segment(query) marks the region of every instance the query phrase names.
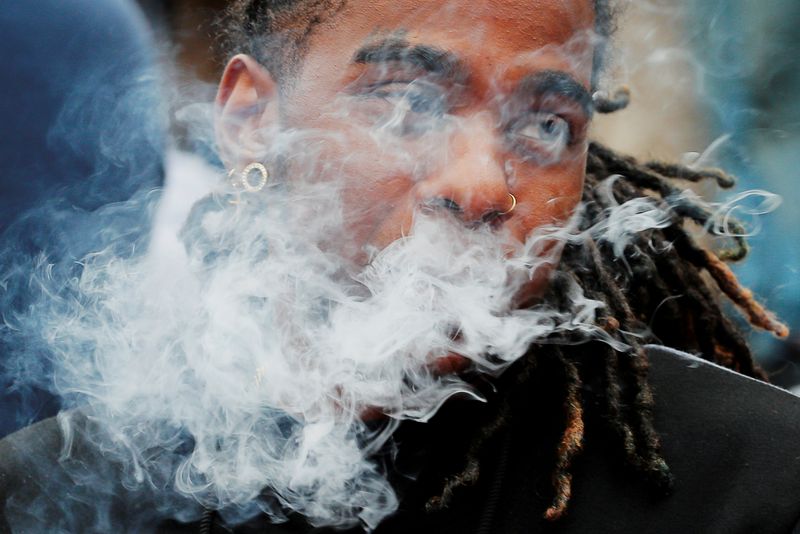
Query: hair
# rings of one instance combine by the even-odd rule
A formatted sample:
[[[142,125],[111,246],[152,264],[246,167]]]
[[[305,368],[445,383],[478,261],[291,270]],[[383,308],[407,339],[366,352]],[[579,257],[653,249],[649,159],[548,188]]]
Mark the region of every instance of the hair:
[[[344,7],[346,0],[235,0],[227,11],[228,28],[227,35],[230,49],[249,54],[265,66],[276,80],[287,82],[302,62],[308,40],[315,29]],[[594,87],[606,59],[607,44],[615,30],[616,11],[611,5],[609,0],[593,0],[595,11],[595,33],[599,39],[595,45],[592,83]]]
[[[715,253],[698,245],[687,227],[692,222],[706,227],[713,215],[703,202],[681,194],[680,181],[712,180],[724,188],[732,187],[735,180],[720,170],[698,170],[658,161],[640,163],[596,143],[590,143],[583,197],[585,209],[581,224],[585,230],[601,222],[611,204],[603,186],[609,185],[618,204],[644,196],[662,204],[672,218],[670,227],[639,233],[620,260],[610,244],[587,237],[584,243],[566,245],[558,272],[545,298],[554,303],[567,299],[569,284],[578,284],[587,296],[605,303],[596,320],[608,334],[629,348],[621,352],[600,341],[583,344],[533,344],[516,369],[508,371],[515,382],[503,395],[511,397],[515,388],[529,388],[535,369],[547,369],[548,379],[561,381],[556,388],[563,408],[552,468],[553,501],[543,515],[553,521],[565,514],[571,496],[573,459],[583,451],[585,426],[590,417],[610,432],[623,454],[625,464],[641,475],[658,494],[667,495],[672,487],[672,476],[661,453],[659,436],[653,425],[653,395],[647,379],[648,361],[644,348],[647,343],[658,343],[695,354],[751,377],[766,380],[765,374],[756,364],[744,336],[724,309],[718,295],[724,294],[753,326],[784,338],[789,330],[757,302],[750,291],[742,287],[724,260],[741,260],[748,252],[744,238],[736,237],[732,248]],[[456,489],[477,483],[480,471],[479,454],[484,446],[509,419],[508,399],[495,402],[495,411],[471,445],[461,471],[443,478],[441,492],[428,500],[428,509],[446,507]],[[583,384],[600,381],[603,393],[588,404],[582,393]]]
[[[658,161],[640,163],[593,142],[589,148],[583,197],[585,209],[581,224],[586,229],[604,220],[610,202],[601,185],[609,186],[617,203],[647,196],[662,205],[672,218],[670,226],[641,233],[629,245],[623,260],[619,259],[609,244],[588,237],[584,243],[567,245],[546,298],[553,302],[565,301],[569,285],[578,284],[586,296],[605,303],[597,319],[609,336],[629,348],[621,351],[599,341],[582,344],[537,344],[505,375],[507,384],[484,425],[476,433],[458,470],[442,476],[435,495],[426,500],[429,511],[446,507],[460,489],[476,484],[480,477],[480,456],[486,445],[511,419],[509,398],[546,371],[561,407],[559,429],[552,447],[552,500],[543,517],[555,521],[565,514],[571,497],[573,461],[583,450],[586,425],[594,421],[611,433],[626,464],[660,494],[669,494],[673,478],[660,450],[660,439],[653,423],[654,398],[647,377],[649,363],[643,346],[655,342],[698,355],[749,376],[765,380],[765,375],[756,364],[744,336],[726,310],[718,295],[724,294],[753,326],[784,336],[789,332],[738,283],[725,261],[742,259],[747,253],[745,238],[735,237],[733,248],[716,253],[699,246],[688,227],[692,222],[709,228],[712,215],[704,202],[681,195],[680,182],[715,181],[720,187],[731,188],[735,180],[720,170],[700,170]],[[267,67],[277,80],[291,75],[302,60],[308,38],[315,28],[341,9],[346,0],[238,0],[229,9],[231,28],[229,36],[239,51],[247,52]],[[595,82],[602,67],[606,43],[614,31],[615,11],[608,0],[595,0],[595,33],[602,38],[595,51]],[[627,105],[627,91],[621,91],[609,98],[601,94],[594,104],[597,112],[611,112]],[[589,382],[603,384],[597,402],[587,402],[583,385]],[[587,364],[586,354],[591,354],[591,364]]]
[[[228,26],[227,36],[230,49],[250,55],[266,67],[274,78],[285,84],[302,62],[308,40],[316,27],[341,10],[347,0],[236,0],[228,9]]]

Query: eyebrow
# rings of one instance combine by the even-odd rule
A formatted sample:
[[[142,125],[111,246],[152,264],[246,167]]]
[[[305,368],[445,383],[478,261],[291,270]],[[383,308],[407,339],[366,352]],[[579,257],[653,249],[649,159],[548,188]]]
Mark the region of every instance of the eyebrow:
[[[537,97],[555,95],[561,98],[566,98],[578,104],[584,113],[589,117],[593,114],[594,108],[592,96],[588,90],[573,76],[563,71],[551,70],[547,70],[527,76],[521,80],[515,92],[525,96],[533,95]]]
[[[430,45],[413,45],[401,39],[391,38],[383,41],[362,47],[354,54],[353,62],[359,64],[367,64],[395,62],[403,63],[409,66],[444,78],[454,83],[465,83],[469,76],[469,69],[457,56],[452,53]],[[587,116],[591,117],[594,111],[592,95],[578,80],[567,72],[556,70],[545,70],[525,77],[520,81],[515,93],[526,96],[532,95],[539,96],[556,95],[562,98],[566,98],[576,103]]]
[[[447,51],[428,45],[411,45],[403,40],[391,39],[360,48],[354,55],[353,62],[360,64],[368,64],[394,62],[404,63],[409,66],[444,78],[455,83],[464,83],[468,77],[468,69],[455,55]]]

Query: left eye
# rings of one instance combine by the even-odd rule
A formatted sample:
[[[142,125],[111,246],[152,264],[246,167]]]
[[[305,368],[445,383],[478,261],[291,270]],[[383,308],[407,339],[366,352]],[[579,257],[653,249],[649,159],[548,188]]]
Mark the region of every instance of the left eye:
[[[513,135],[521,140],[534,142],[535,143],[545,145],[549,148],[563,148],[569,143],[570,133],[570,128],[568,122],[564,119],[552,113],[539,112],[531,115],[524,121],[516,126],[513,131]]]

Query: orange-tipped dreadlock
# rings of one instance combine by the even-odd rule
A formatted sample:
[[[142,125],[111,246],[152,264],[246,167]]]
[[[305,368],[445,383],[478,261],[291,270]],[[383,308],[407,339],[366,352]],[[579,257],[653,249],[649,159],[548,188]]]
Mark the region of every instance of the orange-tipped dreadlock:
[[[764,329],[780,337],[788,336],[788,329],[753,298],[752,292],[741,286],[724,260],[739,259],[748,252],[744,238],[734,237],[735,248],[717,254],[698,245],[683,224],[691,220],[709,228],[710,211],[699,201],[683,196],[677,180],[713,180],[722,187],[732,187],[734,180],[719,170],[700,170],[659,162],[638,163],[594,142],[590,147],[583,200],[586,207],[583,225],[586,229],[600,222],[610,201],[598,192],[598,186],[612,176],[616,177],[611,186],[617,203],[645,196],[668,205],[673,218],[672,226],[640,234],[625,259],[629,269],[618,269],[618,259],[609,247],[590,238],[584,243],[565,247],[560,272],[579,284],[587,296],[607,304],[597,322],[631,349],[623,354],[604,344],[555,347],[546,345],[532,347],[526,363],[549,356],[563,367],[563,422],[559,442],[552,444],[556,452],[552,473],[554,498],[544,514],[548,520],[558,520],[567,511],[572,485],[571,462],[583,449],[585,417],[596,416],[611,429],[624,453],[625,462],[657,488],[667,493],[673,480],[660,451],[659,437],[653,426],[653,398],[647,379],[648,361],[642,346],[652,341],[697,354],[749,376],[764,379],[763,374],[754,361],[744,337],[723,310],[719,298],[725,294],[753,327]],[[603,358],[604,407],[601,413],[587,413],[579,393],[589,371],[575,364],[588,350]],[[474,484],[478,477],[477,451],[471,450],[464,473],[447,478],[446,491],[428,502],[434,508],[446,506],[457,487]],[[481,444],[499,427],[495,419],[479,434]],[[554,300],[562,298],[563,286],[554,282],[547,297]]]

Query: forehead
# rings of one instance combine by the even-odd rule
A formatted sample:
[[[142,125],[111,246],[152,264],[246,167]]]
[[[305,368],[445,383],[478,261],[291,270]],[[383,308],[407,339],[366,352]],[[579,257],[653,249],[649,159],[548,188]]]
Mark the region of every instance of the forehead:
[[[408,0],[348,0],[341,14],[356,24],[367,23],[365,29],[371,29],[370,22],[386,27],[405,25],[412,27],[432,29],[444,25],[455,31],[454,25],[467,27],[478,32],[497,26],[506,37],[505,41],[511,42],[519,38],[531,41],[533,45],[561,39],[579,29],[592,25],[594,14],[593,3],[589,0],[448,0],[430,1]],[[338,24],[346,22],[340,18]]]
[[[299,89],[308,89],[344,75],[359,49],[390,37],[401,38],[412,45],[429,45],[454,54],[480,79],[496,78],[501,71],[508,75],[518,69],[522,74],[541,69],[566,71],[588,86],[591,76],[592,47],[590,35],[594,25],[594,11],[592,0],[460,0],[438,1],[403,0],[348,0],[339,13],[314,29],[308,43],[307,56],[301,71]]]

